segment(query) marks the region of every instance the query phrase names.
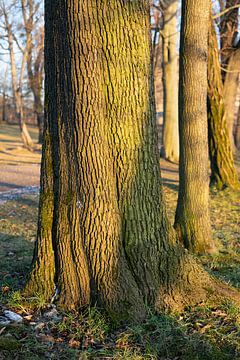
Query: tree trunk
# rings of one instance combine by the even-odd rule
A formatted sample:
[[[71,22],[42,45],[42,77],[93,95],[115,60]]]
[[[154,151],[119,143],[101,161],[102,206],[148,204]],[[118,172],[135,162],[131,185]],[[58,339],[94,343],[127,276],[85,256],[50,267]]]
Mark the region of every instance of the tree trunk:
[[[178,1],[174,0],[164,10],[164,25],[162,33],[163,41],[163,81],[164,103],[163,133],[163,141],[162,156],[166,159],[173,162],[178,162],[179,158],[179,145],[178,122],[178,65],[177,42],[178,35],[177,34],[177,17]]]
[[[228,64],[232,55],[234,51],[234,46],[238,33],[238,15],[239,9],[235,8],[230,10],[224,14],[221,18],[220,23],[220,30],[221,52],[221,56],[222,76],[223,82],[225,82],[226,72],[223,70],[228,70]],[[238,4],[240,4],[240,0],[226,0],[225,9],[230,8]]]
[[[11,68],[12,86],[13,96],[15,112],[16,119],[19,125],[22,138],[24,146],[29,149],[32,149],[33,143],[31,137],[29,133],[26,125],[23,119],[23,110],[21,93],[21,89],[23,74],[25,58],[26,55],[24,53],[23,56],[21,69],[20,80],[18,84],[17,79],[17,71],[14,52],[12,27],[8,20],[8,16],[5,7],[3,12],[4,16],[8,42]]]
[[[233,51],[229,60],[225,79],[224,86],[224,103],[226,111],[227,117],[227,127],[229,132],[229,136],[231,141],[232,149],[235,153],[236,149],[234,141],[233,132],[234,122],[236,117],[235,112],[236,114],[236,108],[235,104],[236,100],[237,92],[239,84],[240,62],[240,48],[238,48]]]
[[[2,95],[2,100],[1,109],[2,107],[1,111],[2,109],[1,114],[0,123],[6,123],[6,97],[5,90]]]
[[[240,150],[240,106],[239,106],[236,125],[234,132],[234,138],[237,149]]]
[[[25,0],[21,0],[21,5],[24,24],[26,36],[26,57],[29,86],[33,94],[34,102],[34,110],[36,115],[39,132],[38,142],[41,144],[43,140],[43,108],[41,92],[42,91],[43,75],[42,59],[43,57],[43,41],[44,37],[43,33],[39,33],[39,39],[37,47],[37,53],[33,61],[33,43],[34,21],[34,5],[34,1],[30,0],[26,2]]]
[[[55,287],[55,301],[65,309],[78,309],[84,306],[97,303],[113,314],[118,314],[123,318],[143,318],[146,304],[159,309],[179,309],[205,299],[212,283],[209,277],[192,259],[178,242],[167,218],[162,195],[157,144],[152,63],[150,54],[149,17],[149,3],[144,0],[115,0],[98,2],[91,0],[60,1],[45,0],[45,74],[45,106],[46,112],[41,179],[41,189],[38,234],[32,270],[26,288],[27,294],[43,293],[48,301],[53,296]]]
[[[208,155],[207,109],[207,65],[208,43],[208,27],[210,15],[210,0],[184,0],[182,6],[182,14],[180,56],[179,111],[180,147],[180,163],[179,170],[180,176],[178,200],[175,221],[175,227],[185,247],[195,252],[209,252],[214,251],[214,246],[212,238],[208,204],[209,198]]]
[[[7,79],[8,69],[6,66],[6,68],[3,81],[2,88],[2,116],[1,121],[5,123],[6,121],[7,123],[6,112],[6,89]]]
[[[209,28],[209,40],[208,63],[208,125],[209,147],[209,151],[211,167],[211,185],[216,187],[221,190],[227,187],[235,188],[239,187],[238,178],[234,163],[233,154],[226,122],[226,116],[225,107],[223,99],[223,87],[221,75],[221,70],[219,61],[218,44],[213,22],[211,20],[211,24]]]
[[[34,93],[34,106],[35,112],[37,119],[38,128],[39,132],[38,139],[38,143],[41,144],[43,143],[43,134],[44,116],[44,111],[41,96],[41,90],[39,87]]]
[[[232,148],[232,150],[235,154],[236,150],[234,141],[233,130],[234,123],[235,117],[235,110],[236,92],[238,84],[239,73],[240,55],[239,50],[236,51],[236,43],[238,39],[238,15],[239,9],[235,8],[225,13],[222,17],[220,23],[221,56],[222,77],[224,85],[224,98],[225,108],[227,116],[227,126]],[[233,6],[240,4],[240,0],[226,0],[225,9],[231,8]]]

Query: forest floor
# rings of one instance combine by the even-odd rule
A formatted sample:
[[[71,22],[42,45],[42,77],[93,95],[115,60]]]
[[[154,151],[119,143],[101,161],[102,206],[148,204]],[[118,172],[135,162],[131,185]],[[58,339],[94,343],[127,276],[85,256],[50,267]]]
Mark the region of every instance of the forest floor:
[[[18,131],[7,138],[11,140],[6,146],[5,136],[0,128],[0,268],[0,359],[14,360],[41,359],[113,359],[140,360],[144,359],[177,360],[221,360],[240,359],[240,309],[228,300],[219,304],[202,303],[195,307],[186,309],[185,312],[171,315],[157,314],[150,310],[146,321],[140,324],[131,324],[117,325],[96,308],[87,309],[81,316],[71,313],[61,313],[53,306],[46,304],[43,298],[37,294],[34,298],[24,299],[20,292],[29,270],[35,241],[36,231],[38,199],[38,191],[30,191],[38,185],[40,153],[28,153],[28,161],[20,145],[16,145],[19,139]],[[214,238],[219,248],[219,254],[199,257],[198,261],[212,274],[240,289],[240,192],[227,190],[221,192],[211,191],[210,209]],[[161,161],[165,197],[169,216],[173,223],[178,191],[178,170],[176,165]],[[1,316],[7,308],[21,315],[22,321],[18,323],[1,324]],[[21,170],[15,177],[5,174],[9,169],[20,166]],[[2,181],[2,174],[9,177]],[[5,181],[9,186],[2,185]],[[20,180],[21,175],[25,180]],[[17,153],[16,157],[11,155]]]

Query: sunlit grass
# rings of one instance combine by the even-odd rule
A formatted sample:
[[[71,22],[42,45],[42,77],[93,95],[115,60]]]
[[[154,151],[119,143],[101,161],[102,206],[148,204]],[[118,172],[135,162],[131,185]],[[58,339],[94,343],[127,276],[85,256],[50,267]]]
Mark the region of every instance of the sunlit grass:
[[[114,323],[103,313],[95,307],[87,309],[80,315],[73,313],[61,313],[58,320],[44,318],[44,312],[47,308],[45,300],[36,294],[34,298],[26,299],[22,296],[20,290],[30,266],[36,231],[37,211],[37,195],[28,195],[1,205],[0,216],[0,254],[1,268],[0,279],[2,288],[1,301],[9,308],[23,315],[32,314],[34,323],[44,322],[44,326],[40,333],[43,337],[38,337],[39,333],[29,322],[13,327],[8,328],[7,333],[17,338],[19,347],[8,350],[2,350],[6,359],[18,358],[23,359],[95,359],[158,360],[176,359],[185,360],[225,360],[240,359],[240,309],[229,300],[215,305],[206,303],[193,308],[186,309],[184,313],[172,315],[156,314],[150,310],[146,321],[140,324],[128,324],[118,326]],[[239,207],[239,193],[226,190],[220,193],[211,192],[211,216],[213,227],[213,235],[219,245],[220,252],[214,256],[209,255],[199,258],[208,271],[218,277],[240,288],[240,270]],[[165,194],[171,219],[173,219],[177,196],[176,189],[165,187]]]

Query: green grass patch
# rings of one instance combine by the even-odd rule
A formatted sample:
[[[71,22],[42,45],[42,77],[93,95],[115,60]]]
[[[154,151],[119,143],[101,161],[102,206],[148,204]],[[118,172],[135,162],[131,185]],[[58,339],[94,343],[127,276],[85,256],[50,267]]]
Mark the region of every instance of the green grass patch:
[[[128,324],[117,326],[103,313],[95,307],[86,310],[82,314],[70,313],[60,313],[57,319],[47,319],[44,314],[49,309],[43,298],[37,295],[33,298],[27,299],[22,296],[20,291],[23,285],[30,267],[36,232],[38,198],[34,195],[20,196],[19,199],[2,204],[0,208],[0,255],[1,269],[0,274],[1,290],[1,303],[14,311],[31,318],[18,325],[7,326],[0,335],[0,358],[7,359],[83,359],[166,360],[225,360],[240,359],[240,309],[228,300],[215,306],[206,303],[193,308],[186,309],[184,313],[172,316],[164,314],[156,314],[150,310],[147,319],[140,324]],[[211,216],[213,228],[213,235],[219,246],[219,253],[213,256],[209,255],[200,257],[200,260],[209,272],[235,286],[240,287],[240,246],[239,225],[240,193],[226,190],[219,193],[211,192]],[[173,222],[177,196],[176,190],[166,187],[165,192],[169,215]],[[37,325],[42,326],[36,330]]]

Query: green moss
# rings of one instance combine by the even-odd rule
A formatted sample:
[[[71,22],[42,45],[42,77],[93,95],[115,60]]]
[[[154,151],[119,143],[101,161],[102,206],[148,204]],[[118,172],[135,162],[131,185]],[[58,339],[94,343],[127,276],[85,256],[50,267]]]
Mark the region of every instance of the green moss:
[[[15,350],[21,347],[21,346],[20,342],[16,340],[16,339],[11,336],[3,336],[1,337],[0,338],[0,349],[5,350]]]

